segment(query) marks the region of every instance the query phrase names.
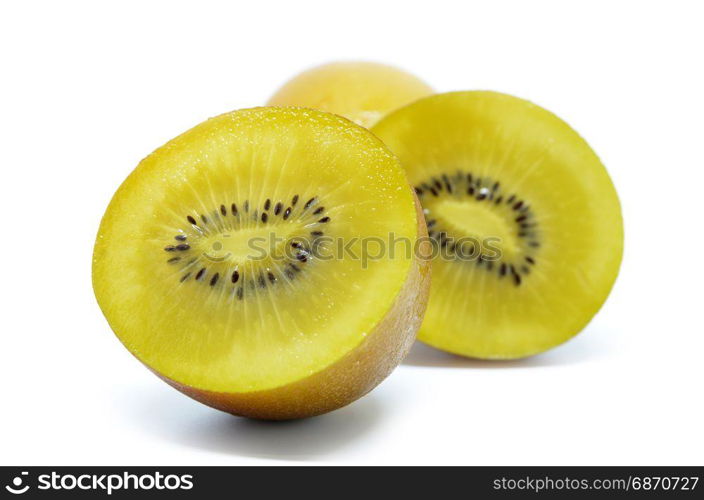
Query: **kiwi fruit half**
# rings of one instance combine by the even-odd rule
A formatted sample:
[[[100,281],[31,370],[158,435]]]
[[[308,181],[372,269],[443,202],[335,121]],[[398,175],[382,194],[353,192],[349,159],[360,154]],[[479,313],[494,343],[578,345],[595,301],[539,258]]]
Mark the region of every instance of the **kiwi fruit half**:
[[[275,106],[303,106],[323,110],[341,115],[365,127],[369,127],[390,111],[432,93],[432,89],[418,78],[402,70],[387,65],[370,62],[337,62],[326,64],[306,71],[291,79],[270,98],[268,104]]]
[[[400,163],[372,133],[334,114],[298,108],[258,108],[228,113],[206,121],[167,143],[143,160],[118,189],[104,215],[94,249],[93,284],[97,300],[113,330],[128,350],[169,384],[207,405],[238,415],[267,419],[283,419],[312,416],[336,409],[364,395],[388,375],[406,354],[420,325],[429,289],[429,260],[421,258],[423,252],[391,253],[363,262],[359,257],[364,238],[386,239],[390,233],[415,242],[426,233],[422,214]],[[333,250],[343,240],[348,251],[341,254]]]
[[[401,158],[423,207],[430,236],[434,243],[433,278],[430,302],[418,339],[440,349],[467,356],[491,359],[519,358],[535,354],[562,343],[582,330],[605,301],[619,270],[623,246],[623,227],[619,199],[604,166],[586,142],[566,123],[547,110],[525,100],[495,92],[469,91],[440,94],[422,99],[388,115],[371,129]]]

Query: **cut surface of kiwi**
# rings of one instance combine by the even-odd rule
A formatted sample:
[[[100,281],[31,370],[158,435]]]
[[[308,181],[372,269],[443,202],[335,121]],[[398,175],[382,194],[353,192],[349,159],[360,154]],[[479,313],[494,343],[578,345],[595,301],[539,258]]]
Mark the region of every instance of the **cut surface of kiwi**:
[[[612,182],[596,154],[574,130],[549,111],[522,99],[494,92],[472,91],[448,93],[424,98],[390,114],[371,129],[400,157],[424,209],[429,234],[434,242],[433,279],[430,302],[418,339],[438,348],[466,356],[493,359],[519,358],[542,352],[565,341],[582,330],[603,304],[618,274],[623,248],[623,226],[619,201]]]
[[[386,377],[405,355],[421,322],[429,284],[429,262],[404,253],[388,254],[362,263],[357,258],[364,238],[387,238],[389,233],[414,241],[425,232],[423,218],[400,163],[372,133],[335,115],[298,108],[258,108],[229,113],[206,121],[166,144],[142,161],[115,194],[103,218],[94,250],[93,283],[98,302],[116,335],[137,358],[172,385],[206,404],[240,415],[274,419],[310,416],[335,409],[363,395]],[[339,240],[347,244],[353,256],[334,252]]]
[[[290,80],[271,97],[268,104],[275,106],[303,106],[323,110],[341,115],[365,127],[369,127],[390,111],[432,93],[432,88],[413,75],[392,66],[370,62],[349,62],[329,63],[307,70]]]

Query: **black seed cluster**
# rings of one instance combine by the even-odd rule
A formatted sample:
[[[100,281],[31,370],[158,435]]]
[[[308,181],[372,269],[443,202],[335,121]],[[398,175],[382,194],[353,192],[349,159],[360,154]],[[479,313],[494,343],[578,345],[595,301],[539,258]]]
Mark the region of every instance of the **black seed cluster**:
[[[290,281],[300,273],[313,256],[311,249],[303,241],[291,241],[290,245],[294,249],[293,260],[283,263],[278,270],[269,269],[256,271],[254,276],[245,276],[244,270],[238,267],[222,275],[222,270],[216,271],[210,269],[218,264],[196,266],[199,260],[193,253],[185,231],[180,231],[174,238],[177,242],[163,247],[166,252],[179,254],[169,258],[166,262],[171,265],[182,265],[179,279],[181,283],[189,282],[200,283],[212,288],[221,287],[230,287],[233,297],[242,300],[248,292],[273,286],[281,282],[284,276]],[[261,209],[248,200],[238,203],[221,204],[218,208],[206,214],[200,213],[185,215],[185,221],[200,234],[210,234],[222,231],[225,226],[236,230],[247,217],[258,224],[272,223],[277,220],[286,221],[290,219],[304,222],[311,221],[306,225],[330,223],[331,218],[325,214],[325,207],[320,205],[317,197],[310,197],[304,204],[299,204],[300,197],[297,193],[286,204],[284,200],[273,201],[268,197],[261,205]],[[325,235],[322,229],[314,228],[309,234],[315,239]]]
[[[299,219],[307,217],[318,216],[318,223],[326,223],[331,220],[329,216],[324,215],[325,206],[318,206],[318,197],[312,197],[306,201],[302,208],[297,212],[296,206],[300,200],[300,195],[294,195],[288,205],[282,201],[273,202],[267,198],[262,205],[261,210],[255,207],[251,212],[250,200],[245,200],[241,205],[241,211],[237,203],[232,203],[228,206],[222,203],[218,209],[206,214],[186,215],[186,222],[204,234],[209,229],[219,230],[218,224],[228,222],[237,224],[243,220],[243,214],[250,214],[251,220],[266,224],[280,219],[287,220],[293,216]],[[168,251],[183,250],[184,244],[178,245],[171,245],[165,248]],[[181,242],[185,242],[187,238],[184,234],[179,234],[174,238]]]
[[[515,193],[506,193],[500,182],[486,177],[482,178],[470,172],[459,171],[452,175],[445,174],[430,178],[416,185],[414,189],[420,200],[447,197],[465,199],[469,202],[488,204],[508,214],[516,228],[516,235],[525,242],[526,253],[520,262],[512,262],[491,260],[488,256],[480,253],[474,261],[476,265],[497,274],[499,278],[509,277],[517,287],[521,284],[525,275],[530,274],[530,268],[536,264],[535,258],[531,253],[540,246],[535,216],[529,204]],[[460,252],[473,254],[477,249],[458,248],[454,241],[432,216],[431,212],[426,209],[426,219],[429,236],[442,248],[446,248],[453,254]]]

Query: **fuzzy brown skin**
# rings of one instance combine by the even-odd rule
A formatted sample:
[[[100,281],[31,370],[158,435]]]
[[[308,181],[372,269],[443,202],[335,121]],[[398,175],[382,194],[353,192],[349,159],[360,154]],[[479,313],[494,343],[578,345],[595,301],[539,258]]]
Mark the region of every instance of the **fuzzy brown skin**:
[[[386,315],[356,348],[334,364],[304,379],[269,390],[243,393],[212,392],[187,386],[155,372],[161,378],[179,391],[204,404],[235,415],[266,420],[284,420],[316,416],[343,407],[368,393],[393,371],[409,352],[422,321],[427,303],[430,286],[430,244],[427,238],[427,230],[421,207],[414,193],[418,225],[418,235],[422,240],[420,247],[420,257],[415,255],[408,276],[393,305]]]

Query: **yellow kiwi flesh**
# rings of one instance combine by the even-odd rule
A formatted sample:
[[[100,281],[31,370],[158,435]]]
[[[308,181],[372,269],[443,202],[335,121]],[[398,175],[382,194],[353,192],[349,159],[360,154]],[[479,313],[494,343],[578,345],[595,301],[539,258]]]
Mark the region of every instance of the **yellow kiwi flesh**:
[[[617,276],[623,251],[623,226],[619,200],[611,180],[596,154],[570,126],[550,112],[528,101],[495,92],[472,91],[448,93],[427,97],[388,115],[371,129],[400,157],[424,209],[429,232],[438,254],[433,257],[433,281],[427,313],[418,338],[435,347],[463,356],[492,359],[520,358],[541,352],[562,343],[582,330],[604,303]]]
[[[334,62],[313,68],[298,75],[289,81],[270,98],[268,104],[274,106],[303,106],[322,110],[341,115],[365,127],[371,126],[383,116],[393,110],[432,93],[432,89],[417,77],[395,67],[371,62]]]
[[[136,357],[172,385],[204,403],[235,414],[268,419],[297,418],[323,413],[352,402],[378,384],[403,359],[419,327],[429,288],[429,263],[415,254],[389,253],[366,262],[334,251],[338,241],[351,242],[350,251],[359,256],[363,238],[387,238],[390,232],[414,242],[425,231],[423,219],[399,161],[368,131],[332,114],[293,108],[258,108],[225,114],[202,123],[163,146],[142,161],[115,194],[103,218],[94,250],[93,285],[99,303],[115,334]]]

